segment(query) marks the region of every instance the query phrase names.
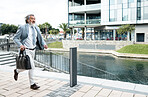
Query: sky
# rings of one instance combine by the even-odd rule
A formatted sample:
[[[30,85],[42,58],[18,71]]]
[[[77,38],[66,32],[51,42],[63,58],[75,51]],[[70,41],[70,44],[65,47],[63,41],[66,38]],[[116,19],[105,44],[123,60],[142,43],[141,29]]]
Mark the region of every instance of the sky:
[[[42,24],[46,22],[48,22],[52,27],[57,28],[58,28],[59,24],[63,23],[67,23],[68,21],[68,8],[67,4],[68,0],[0,0],[0,23],[12,24],[17,25],[21,25],[25,24],[25,16],[27,16],[29,14],[34,14],[36,19],[36,24]]]

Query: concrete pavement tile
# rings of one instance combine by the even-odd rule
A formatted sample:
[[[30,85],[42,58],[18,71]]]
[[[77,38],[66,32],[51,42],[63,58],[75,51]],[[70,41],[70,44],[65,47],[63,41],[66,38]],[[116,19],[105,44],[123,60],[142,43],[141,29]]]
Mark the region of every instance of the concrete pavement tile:
[[[37,83],[41,86],[49,83],[50,82],[43,80],[45,81],[41,81]]]
[[[123,92],[121,96],[122,97],[133,97],[134,94],[133,93]]]
[[[20,85],[18,88],[22,89],[22,90],[27,88],[31,88],[29,87],[31,86],[24,84]]]
[[[45,85],[49,85],[52,86],[57,84],[61,81],[57,80],[55,80]]]
[[[86,93],[78,91],[76,92],[69,97],[81,97]]]
[[[9,95],[7,96],[9,97],[18,97],[22,94],[14,93]]]
[[[86,92],[90,90],[93,86],[87,85],[83,86],[81,89],[77,90],[81,92]]]
[[[20,91],[20,89],[18,88],[13,89],[8,91],[4,91],[6,92],[0,93],[6,96],[14,93]]]
[[[109,95],[112,91],[113,90],[108,89],[104,89],[104,88],[95,96],[100,97],[108,97]]]
[[[48,89],[49,87],[50,89],[50,86],[49,86],[43,85],[45,86],[40,86],[40,88],[39,89],[34,92],[37,92],[38,93]],[[49,91],[50,90],[48,90],[48,91]]]
[[[8,90],[0,89],[0,93],[6,92]]]
[[[11,85],[7,87],[6,87],[3,89],[9,90],[16,89],[14,88],[18,88],[22,85],[20,84],[14,84],[12,85]]]
[[[135,94],[135,96],[133,97],[146,97],[146,95],[139,94]]]
[[[46,95],[52,91],[46,90],[43,91],[38,93],[37,93],[31,97],[42,97]]]
[[[62,86],[64,85],[62,84],[57,84],[53,86],[52,86],[49,88],[48,89],[52,91],[53,91],[61,87]]]
[[[122,94],[122,92],[120,91],[113,90],[109,96],[107,97],[120,97]]]
[[[83,97],[95,97],[99,91],[93,90],[89,90],[87,93],[86,91],[86,95],[85,93]]]
[[[31,91],[24,94],[18,97],[30,97],[36,94],[36,92],[33,92],[36,90],[32,91]]]
[[[27,93],[28,92],[32,91],[32,89],[28,88],[24,89],[23,89],[18,92],[18,93],[23,94]]]
[[[99,91],[103,88],[100,87],[97,87],[95,86],[90,89],[94,90]]]

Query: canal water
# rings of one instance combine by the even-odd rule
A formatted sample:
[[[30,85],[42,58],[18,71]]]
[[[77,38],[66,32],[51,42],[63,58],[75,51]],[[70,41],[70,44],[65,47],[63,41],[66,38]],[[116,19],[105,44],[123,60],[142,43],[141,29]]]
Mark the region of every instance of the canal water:
[[[78,59],[77,66],[77,71],[78,75],[86,76],[91,77],[106,79],[123,81],[126,82],[130,82],[135,83],[148,85],[148,59],[142,59],[124,58],[118,58],[110,54],[89,53],[88,53],[78,53],[77,56],[77,61]],[[69,61],[68,56],[69,58],[69,52],[57,52],[59,53],[47,54],[48,53],[44,54],[38,53],[37,55],[37,59],[41,62],[53,65],[51,66],[60,70],[69,72]],[[50,61],[51,59],[52,61],[52,62]]]
[[[140,59],[122,58],[118,58],[109,54],[87,53],[78,53],[77,58],[79,62],[78,63],[78,74],[80,75],[92,77],[108,79],[114,80],[118,80],[128,82],[136,83],[140,84],[144,84],[148,85],[148,60],[146,59]],[[65,53],[64,56],[68,56],[69,55]]]

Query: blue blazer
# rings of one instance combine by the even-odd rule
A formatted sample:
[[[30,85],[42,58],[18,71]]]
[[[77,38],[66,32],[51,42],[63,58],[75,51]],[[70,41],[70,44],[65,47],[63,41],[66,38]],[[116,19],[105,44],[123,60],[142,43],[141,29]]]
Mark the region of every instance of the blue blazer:
[[[19,26],[19,27],[15,35],[14,36],[13,40],[17,45],[19,48],[22,44],[23,46],[28,36],[29,30],[29,24],[24,24],[26,25]],[[36,47],[37,49],[42,50],[44,49],[44,45],[46,45],[45,41],[44,40],[41,35],[41,32],[38,26],[35,26],[35,28],[37,32],[37,40]]]

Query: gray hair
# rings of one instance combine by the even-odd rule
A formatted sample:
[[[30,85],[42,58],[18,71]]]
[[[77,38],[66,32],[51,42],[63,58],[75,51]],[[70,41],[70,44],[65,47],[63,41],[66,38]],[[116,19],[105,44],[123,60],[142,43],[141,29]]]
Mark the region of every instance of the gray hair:
[[[30,18],[30,16],[34,16],[34,14],[30,14],[25,17],[25,22],[28,23],[28,21]]]

